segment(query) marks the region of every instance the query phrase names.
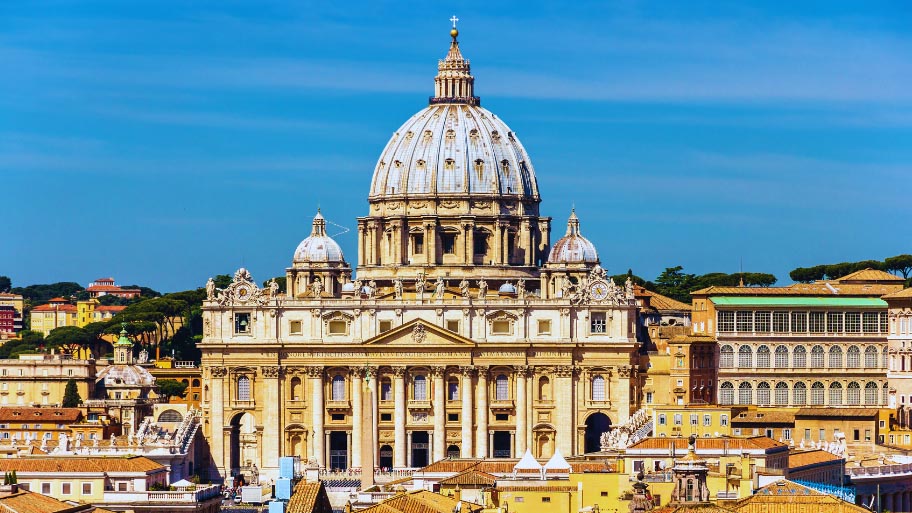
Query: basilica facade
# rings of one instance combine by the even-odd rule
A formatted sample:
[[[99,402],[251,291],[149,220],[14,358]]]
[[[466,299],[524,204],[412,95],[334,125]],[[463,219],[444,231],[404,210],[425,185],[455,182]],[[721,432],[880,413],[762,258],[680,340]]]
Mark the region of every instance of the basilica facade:
[[[221,291],[208,283],[202,344],[204,433],[210,442],[214,469],[222,476],[275,477],[280,456],[298,456],[326,469],[357,469],[369,464],[399,469],[418,467],[446,457],[520,457],[527,449],[540,458],[599,450],[599,436],[613,425],[624,423],[640,406],[639,346],[636,340],[637,309],[632,283],[615,284],[600,266],[596,249],[581,233],[579,218],[571,211],[563,236],[551,244],[551,218],[540,215],[541,198],[532,162],[516,135],[499,117],[480,106],[468,60],[462,56],[454,28],[449,52],[439,63],[433,98],[396,131],[381,154],[367,190],[368,215],[358,219],[358,255],[354,272],[337,243],[326,234],[326,221],[318,211],[309,235],[295,250],[283,293],[276,282],[260,288],[247,270],[238,270],[231,285]]]

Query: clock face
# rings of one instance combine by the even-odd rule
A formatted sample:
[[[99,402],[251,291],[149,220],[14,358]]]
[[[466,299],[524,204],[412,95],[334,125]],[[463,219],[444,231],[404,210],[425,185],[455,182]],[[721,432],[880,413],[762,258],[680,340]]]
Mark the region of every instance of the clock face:
[[[603,300],[607,298],[608,292],[608,288],[606,284],[602,282],[597,282],[590,286],[590,293],[594,300]]]
[[[236,295],[239,301],[245,301],[248,297],[250,293],[249,287],[246,285],[240,285],[236,290]]]

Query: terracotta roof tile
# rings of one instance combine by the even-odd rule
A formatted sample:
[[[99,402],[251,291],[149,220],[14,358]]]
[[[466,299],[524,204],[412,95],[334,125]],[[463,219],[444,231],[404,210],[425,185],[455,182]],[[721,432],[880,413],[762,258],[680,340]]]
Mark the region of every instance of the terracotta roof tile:
[[[485,472],[473,469],[468,470],[460,473],[440,481],[441,485],[476,486],[493,486],[496,482],[496,476]]]
[[[452,513],[458,504],[462,503],[461,511],[465,513],[474,513],[482,510],[484,506],[463,501],[458,501],[454,498],[424,490],[420,490],[397,495],[378,504],[360,511],[367,513]]]
[[[419,470],[418,472],[429,473],[459,473],[475,466],[483,460],[480,459],[444,459],[435,462]]]
[[[796,418],[799,417],[864,417],[866,418],[878,416],[878,410],[865,408],[800,408],[795,414]]]
[[[24,422],[51,421],[55,423],[71,423],[78,422],[82,416],[80,408],[50,408],[8,407],[0,407],[0,422]]]
[[[742,499],[730,506],[735,511],[745,513],[756,513],[770,511],[786,511],[822,513],[857,513],[870,512],[867,509],[842,500],[831,495],[820,492],[787,480],[780,480],[756,490],[753,495]]]
[[[763,449],[787,447],[784,443],[763,436],[736,438],[717,437],[713,438],[696,438],[696,450],[720,450],[726,447],[730,449]],[[688,439],[682,438],[649,437],[631,446],[628,450],[645,449],[668,449],[672,446],[678,451],[686,451],[688,447]]]
[[[882,298],[885,299],[893,299],[912,298],[912,287],[909,287],[900,291],[884,295]]]
[[[120,312],[127,308],[126,306],[118,306],[114,305],[108,306],[104,305],[100,305],[95,308],[96,311],[105,312],[105,311],[116,312],[114,313]]]
[[[902,282],[904,279],[884,271],[868,268],[867,269],[856,271],[840,278],[837,281],[845,283],[846,282],[860,281],[873,282],[877,281],[884,282]]]
[[[287,505],[286,513],[330,513],[332,509],[329,499],[322,481],[306,482],[308,481],[301,481],[296,485],[293,493]]]
[[[45,304],[32,308],[31,312],[45,312],[43,311],[52,312],[56,311],[61,312],[76,312],[78,308],[74,305],[68,304],[53,305],[49,304]]]
[[[572,485],[546,485],[542,486],[530,485],[514,485],[502,483],[498,483],[497,490],[504,492],[534,492],[538,491],[545,492],[572,492],[577,490],[577,487]]]
[[[139,456],[125,458],[107,458],[103,457],[89,458],[45,458],[41,457],[14,459],[0,459],[0,473],[15,471],[20,474],[24,473],[69,472],[107,473],[114,472],[142,472],[146,473],[159,470],[165,470],[164,466],[150,459]]]
[[[842,458],[826,451],[820,450],[809,450],[807,451],[803,451],[793,452],[789,454],[788,465],[790,469],[795,469],[806,466],[822,463],[842,460]]]

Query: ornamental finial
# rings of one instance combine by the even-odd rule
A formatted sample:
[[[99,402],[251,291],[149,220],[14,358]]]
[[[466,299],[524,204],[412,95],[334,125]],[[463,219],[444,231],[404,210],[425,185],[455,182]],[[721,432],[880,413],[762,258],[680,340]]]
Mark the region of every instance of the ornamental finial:
[[[452,28],[450,32],[451,37],[455,40],[456,39],[458,35],[458,31],[456,27],[457,23],[460,20],[454,15],[448,20],[452,22]]]

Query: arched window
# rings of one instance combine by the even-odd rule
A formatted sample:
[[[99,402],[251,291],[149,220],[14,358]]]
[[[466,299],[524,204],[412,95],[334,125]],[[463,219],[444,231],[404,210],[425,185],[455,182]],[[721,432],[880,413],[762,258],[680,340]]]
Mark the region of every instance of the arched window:
[[[734,385],[730,382],[723,382],[720,387],[720,403],[723,405],[730,405],[734,403]]]
[[[538,389],[539,393],[539,400],[543,401],[547,401],[551,400],[551,390],[550,381],[548,377],[541,377],[539,380],[539,385]]]
[[[824,350],[822,346],[817,345],[812,347],[811,354],[811,359],[810,366],[815,369],[822,369],[824,366]]]
[[[793,393],[793,401],[795,405],[802,405],[806,404],[807,397],[807,393],[806,384],[802,382],[798,382],[794,384]]]
[[[161,413],[158,418],[158,422],[162,423],[167,422],[180,422],[183,420],[183,416],[178,412],[174,410],[169,409]]]
[[[765,382],[758,383],[757,392],[757,404],[762,406],[766,406],[770,404],[770,387],[769,383]]]
[[[805,368],[807,364],[807,352],[804,346],[799,345],[794,348],[793,353],[793,368]]]
[[[810,405],[815,406],[824,405],[824,396],[825,388],[822,382],[814,382],[811,388],[811,392]]]
[[[498,374],[495,380],[495,400],[508,400],[509,398],[508,377],[504,374]]]
[[[290,381],[290,396],[292,401],[300,401],[303,399],[302,380],[298,377],[293,377]]]
[[[873,382],[868,382],[865,386],[865,405],[874,405],[878,404],[878,387],[877,383]]]
[[[860,368],[860,350],[858,346],[853,345],[848,348],[847,353],[847,360],[846,364],[847,368]]]
[[[728,345],[723,345],[720,350],[720,368],[734,368],[734,352],[732,346]]]
[[[781,345],[776,348],[775,353],[775,368],[788,368],[788,351],[787,346]]]
[[[752,387],[750,383],[746,382],[742,382],[739,386],[739,394],[738,403],[743,405],[752,404]]]
[[[769,347],[765,345],[761,345],[757,351],[757,368],[770,368],[770,351]]]
[[[887,383],[883,383],[882,391],[881,404],[886,405],[888,404],[889,400],[889,387]],[[887,353],[886,349],[883,353],[883,354],[887,354]]]
[[[380,401],[392,401],[392,387],[391,382],[389,378],[383,378],[380,382]]]
[[[830,384],[829,392],[829,405],[834,406],[843,404],[843,388],[840,382],[834,382]]]
[[[345,401],[345,378],[340,375],[336,375],[332,378],[331,387],[331,400],[336,401]]]
[[[868,346],[865,350],[864,368],[877,368],[877,363],[878,351],[875,346]]]
[[[780,406],[784,406],[788,405],[788,401],[789,391],[787,383],[783,382],[776,383],[775,392],[775,404]]]
[[[427,383],[425,375],[416,375],[413,379],[413,399],[417,401],[427,401]]]
[[[829,353],[828,368],[843,368],[843,352],[841,347],[835,345],[830,348]]]
[[[237,401],[251,401],[251,385],[250,378],[246,376],[240,376],[237,380]]]
[[[739,349],[738,354],[739,354],[738,365],[741,368],[752,368],[752,351],[750,347],[746,345],[742,345]]]
[[[859,405],[861,402],[861,389],[859,383],[855,382],[849,382],[847,389],[847,405]]]
[[[600,375],[597,375],[592,378],[592,401],[605,401],[605,381],[604,377]]]
[[[192,387],[196,388],[200,387],[201,383],[199,379],[193,379],[192,382]]]
[[[454,378],[450,378],[447,383],[447,399],[450,401],[455,401],[459,399],[459,388],[458,379]]]

